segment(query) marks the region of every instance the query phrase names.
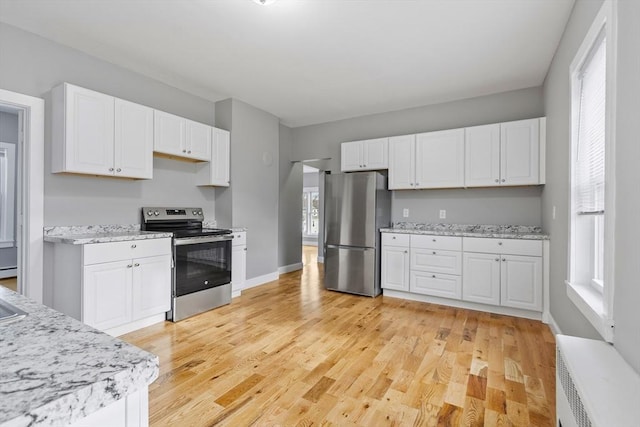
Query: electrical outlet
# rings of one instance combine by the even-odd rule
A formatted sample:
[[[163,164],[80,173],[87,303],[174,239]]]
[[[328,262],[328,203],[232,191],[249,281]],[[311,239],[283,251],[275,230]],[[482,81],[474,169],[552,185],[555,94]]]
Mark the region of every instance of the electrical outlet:
[[[553,206],[552,211],[552,219],[555,220],[556,218],[556,206]]]
[[[409,209],[405,208],[403,210],[403,216],[404,218],[408,218],[409,216]]]
[[[439,218],[441,219],[445,219],[446,217],[446,210],[440,210],[439,213]]]

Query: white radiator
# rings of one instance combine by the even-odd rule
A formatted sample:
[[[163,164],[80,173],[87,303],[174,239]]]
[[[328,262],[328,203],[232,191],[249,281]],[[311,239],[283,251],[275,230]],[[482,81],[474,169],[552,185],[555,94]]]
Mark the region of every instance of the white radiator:
[[[612,345],[602,341],[559,335],[556,338],[557,343],[556,376],[556,410],[557,426],[568,427],[640,427],[640,376],[622,358]]]

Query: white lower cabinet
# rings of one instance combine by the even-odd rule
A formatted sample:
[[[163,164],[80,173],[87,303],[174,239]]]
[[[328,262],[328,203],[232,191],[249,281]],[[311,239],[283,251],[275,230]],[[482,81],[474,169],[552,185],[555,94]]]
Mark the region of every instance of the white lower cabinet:
[[[77,245],[59,243],[47,245],[45,253],[49,282],[44,285],[51,288],[47,291],[49,298],[48,305],[87,324],[112,335],[120,335],[163,320],[166,312],[170,310],[171,298],[171,238],[153,239]]]
[[[403,245],[404,242],[395,242],[396,236],[384,234],[389,237],[388,239],[389,243],[383,244],[382,251],[381,280],[381,287],[384,289],[390,289],[404,291],[409,291],[409,252],[408,235],[397,235],[401,238],[404,237],[407,244]]]
[[[246,256],[247,252],[246,239],[246,232],[233,232],[232,251],[232,297],[239,296],[244,286],[246,279]]]
[[[545,277],[542,240],[479,238],[392,233],[382,233],[382,259],[381,274],[382,288],[392,292],[391,296],[403,296],[392,291],[437,297],[460,301],[461,306],[477,309],[482,309],[477,304],[487,305],[487,310],[508,314],[532,316],[531,312],[542,313]]]

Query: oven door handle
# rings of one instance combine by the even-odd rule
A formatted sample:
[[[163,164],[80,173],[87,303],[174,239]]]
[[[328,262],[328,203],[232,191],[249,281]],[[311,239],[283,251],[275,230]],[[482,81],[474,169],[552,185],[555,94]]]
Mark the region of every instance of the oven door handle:
[[[206,236],[200,237],[182,238],[178,238],[174,239],[174,245],[177,246],[194,244],[207,243],[230,241],[232,240],[232,236],[228,235],[221,236]]]

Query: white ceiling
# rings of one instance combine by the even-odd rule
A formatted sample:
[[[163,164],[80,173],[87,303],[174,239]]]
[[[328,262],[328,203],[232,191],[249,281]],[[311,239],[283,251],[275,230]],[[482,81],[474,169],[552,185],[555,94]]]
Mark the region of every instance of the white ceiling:
[[[212,101],[233,97],[274,114],[285,124],[293,127],[537,86],[542,84],[575,0],[281,0],[270,6],[260,6],[249,0],[0,0],[0,20],[138,72]]]

